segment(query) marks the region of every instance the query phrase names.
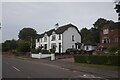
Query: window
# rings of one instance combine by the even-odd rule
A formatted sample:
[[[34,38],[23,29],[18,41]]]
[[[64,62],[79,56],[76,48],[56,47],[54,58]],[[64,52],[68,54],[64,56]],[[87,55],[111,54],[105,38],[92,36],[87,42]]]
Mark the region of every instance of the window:
[[[39,38],[38,37],[37,42],[39,42]]]
[[[59,34],[59,40],[61,40],[61,34]]]
[[[119,41],[118,38],[115,38],[115,42],[118,42]]]
[[[47,44],[44,44],[44,49],[47,49]]]
[[[56,36],[54,35],[52,35],[52,37],[51,41],[55,41],[56,40]]]
[[[89,50],[89,48],[90,47],[86,46],[86,50]]]
[[[72,45],[72,48],[74,48],[74,45]]]
[[[110,43],[110,39],[108,38],[104,38],[102,41],[102,43]]]
[[[108,34],[109,32],[109,30],[108,29],[104,29],[103,32],[103,34]]]
[[[72,41],[74,41],[74,35],[72,35]]]
[[[47,42],[47,37],[44,37],[44,42]]]
[[[56,46],[57,48],[56,43],[52,43],[51,45],[51,49],[55,49],[56,51]]]

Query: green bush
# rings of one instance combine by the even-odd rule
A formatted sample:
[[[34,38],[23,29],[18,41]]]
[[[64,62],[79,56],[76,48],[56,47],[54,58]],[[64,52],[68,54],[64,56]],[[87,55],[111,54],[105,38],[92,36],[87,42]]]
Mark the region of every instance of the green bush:
[[[120,50],[117,50],[115,53],[116,56],[120,56]]]
[[[30,51],[34,54],[38,54],[39,53],[37,49],[33,49]]]
[[[108,56],[107,59],[108,59],[108,63],[106,64],[111,65],[115,65],[120,66],[120,59],[119,61],[120,56]]]
[[[49,50],[46,50],[44,49],[40,51],[42,52],[40,53],[45,54],[50,54]]]
[[[112,45],[108,47],[107,50],[109,51],[109,55],[115,55],[115,52],[119,50],[120,50],[120,48],[116,46],[112,46]]]
[[[75,62],[84,63],[86,63],[86,56],[75,56],[74,58]]]
[[[19,40],[18,47],[18,51],[21,52],[30,52],[30,42],[21,40],[20,42]]]
[[[50,49],[51,54],[52,53],[55,53],[55,49]]]
[[[74,56],[74,61],[78,63],[84,63],[93,64],[97,64],[110,65],[118,65],[116,66],[120,65],[120,61],[119,60],[120,56],[97,56],[93,55],[95,56],[92,55],[90,56]]]

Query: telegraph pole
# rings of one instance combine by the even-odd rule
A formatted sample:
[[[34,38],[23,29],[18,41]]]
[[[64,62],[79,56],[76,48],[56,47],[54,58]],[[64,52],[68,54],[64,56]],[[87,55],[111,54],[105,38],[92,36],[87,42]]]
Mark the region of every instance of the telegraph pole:
[[[113,8],[117,10],[116,11],[118,14],[118,22],[120,22],[120,0],[116,0],[115,3],[115,8]]]

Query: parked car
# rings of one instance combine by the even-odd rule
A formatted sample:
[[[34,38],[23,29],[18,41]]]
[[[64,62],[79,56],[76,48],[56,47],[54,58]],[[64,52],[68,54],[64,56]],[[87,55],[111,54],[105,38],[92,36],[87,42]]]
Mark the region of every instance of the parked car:
[[[80,53],[80,50],[79,50],[75,48],[68,48],[66,51],[66,53],[73,54]]]

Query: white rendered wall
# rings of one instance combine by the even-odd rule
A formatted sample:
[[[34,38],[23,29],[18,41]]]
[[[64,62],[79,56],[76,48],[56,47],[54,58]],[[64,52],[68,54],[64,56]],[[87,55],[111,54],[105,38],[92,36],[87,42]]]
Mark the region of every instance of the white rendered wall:
[[[66,52],[66,49],[71,48],[72,48],[72,46],[73,44],[75,49],[75,43],[80,42],[81,44],[81,36],[76,29],[77,28],[71,27],[67,29],[63,34],[63,52]],[[72,41],[72,35],[74,35],[74,41]]]

